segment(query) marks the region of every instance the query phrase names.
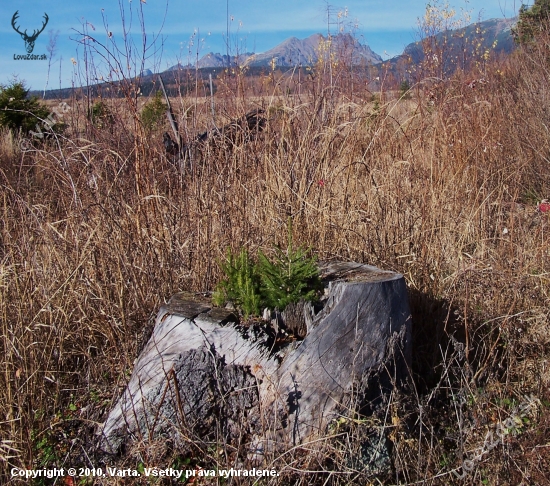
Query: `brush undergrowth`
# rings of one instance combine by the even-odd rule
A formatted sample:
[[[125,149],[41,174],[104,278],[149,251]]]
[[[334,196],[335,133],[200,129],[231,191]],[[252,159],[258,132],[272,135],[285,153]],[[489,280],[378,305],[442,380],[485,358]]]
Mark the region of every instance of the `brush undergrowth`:
[[[9,483],[11,467],[97,467],[94,432],[125,385],[145,333],[160,304],[178,290],[208,291],[222,278],[217,264],[229,244],[255,253],[283,243],[288,216],[292,215],[294,244],[311,248],[321,260],[340,259],[364,262],[403,273],[408,283],[413,315],[413,379],[407,393],[394,393],[385,404],[385,414],[371,423],[351,412],[333,425],[326,438],[267,460],[281,474],[276,484],[364,484],[374,480],[360,459],[367,430],[381,429],[391,447],[391,472],[377,480],[385,484],[546,484],[550,461],[550,378],[549,213],[537,211],[536,202],[550,193],[549,153],[550,93],[547,75],[548,35],[503,61],[485,64],[484,71],[459,72],[437,84],[437,96],[432,96],[431,80],[412,88],[412,98],[396,100],[382,90],[374,107],[372,94],[333,71],[329,90],[321,74],[301,81],[290,75],[283,79],[231,77],[221,80],[215,99],[218,126],[259,104],[270,115],[264,132],[244,144],[205,145],[200,163],[183,171],[164,156],[161,138],[139,129],[139,114],[118,99],[102,99],[112,116],[107,127],[92,125],[82,104],[73,99],[64,136],[23,145],[17,133],[2,131],[0,141],[0,327],[2,350],[0,373],[0,475]],[[243,459],[233,445],[190,437],[190,454],[182,456],[167,443],[137,443],[121,457],[108,459],[122,467],[190,465],[234,467]],[[210,105],[197,99],[181,98],[180,129],[193,135],[211,123]],[[486,443],[486,435],[511,418],[516,422],[491,449]],[[457,478],[466,459],[475,464],[462,479]],[[531,408],[521,409],[526,395],[535,397]]]

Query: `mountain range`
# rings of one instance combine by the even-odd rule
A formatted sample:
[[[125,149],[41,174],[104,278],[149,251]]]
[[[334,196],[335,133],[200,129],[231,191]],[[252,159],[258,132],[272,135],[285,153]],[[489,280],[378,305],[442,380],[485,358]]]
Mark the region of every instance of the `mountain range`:
[[[377,54],[367,45],[362,45],[350,33],[341,33],[330,38],[325,37],[321,34],[314,34],[302,40],[295,37],[291,37],[275,47],[263,53],[251,56],[246,60],[245,65],[252,66],[292,67],[301,65],[305,66],[316,64],[321,56],[328,52],[333,53],[341,59],[348,60],[353,66],[368,63],[375,64],[383,61],[381,56]]]
[[[327,51],[332,53],[354,65],[378,64],[383,62],[382,57],[366,45],[359,43],[350,33],[341,33],[330,38],[318,33],[303,39],[291,37],[266,52],[260,53],[247,53],[231,56],[224,54],[210,52],[198,60],[197,64],[182,65],[178,64],[169,68],[165,72],[191,68],[223,68],[228,66],[286,68],[297,66],[308,66],[316,64],[321,56],[326,55]],[[460,29],[440,33],[435,36],[437,42],[445,40],[451,52],[464,52],[469,49],[476,49],[478,53],[489,49],[496,53],[510,53],[515,47],[511,30],[518,18],[512,19],[493,19],[474,23]],[[418,41],[407,45],[402,54],[389,60],[390,64],[405,58],[414,63],[420,63],[424,57],[422,42]]]
[[[420,65],[424,58],[423,42],[414,42],[406,46],[402,54],[385,61],[367,45],[361,44],[350,33],[341,33],[329,39],[321,34],[314,34],[304,39],[292,37],[264,53],[243,53],[236,56],[211,52],[200,58],[196,64],[177,64],[164,71],[167,86],[171,84],[180,92],[176,82],[181,82],[178,71],[198,68],[212,71],[229,66],[249,67],[248,74],[256,75],[267,69],[287,69],[297,66],[310,66],[316,64],[322,56],[334,55],[347,63],[359,66],[374,65],[381,65],[403,77],[403,66]],[[444,68],[445,75],[450,75],[461,63],[456,61],[474,54],[473,58],[479,58],[480,53],[490,52],[494,55],[507,54],[515,49],[512,30],[517,18],[511,19],[493,19],[468,25],[464,28],[440,33],[433,37],[439,46],[445,45],[446,66]],[[157,75],[147,69],[140,74],[141,89],[144,95],[155,89],[154,79]],[[69,98],[72,92],[83,88],[67,88],[59,90],[48,90],[45,98]],[[101,84],[88,87],[88,95],[92,94],[101,89]],[[31,92],[31,95],[42,95],[42,92]]]
[[[342,59],[349,59],[353,65],[369,63],[374,64],[382,62],[381,56],[377,54],[367,45],[360,44],[350,33],[341,33],[329,38],[317,33],[303,39],[292,37],[273,48],[263,53],[247,53],[229,57],[218,53],[209,52],[197,61],[198,68],[216,68],[227,67],[230,61],[230,66],[255,67],[269,67],[273,68],[282,67],[307,66],[316,64],[323,53],[332,52]],[[190,64],[186,66],[178,64],[167,69],[166,71],[173,71],[179,69],[184,69],[196,66]]]
[[[446,45],[446,54],[450,57],[454,57],[462,55],[481,54],[490,50],[493,54],[510,53],[515,49],[515,45],[512,30],[517,22],[517,17],[510,19],[500,18],[474,23],[460,29],[442,32],[433,37],[439,46]],[[420,63],[424,58],[423,46],[421,41],[417,41],[406,46],[403,53],[390,61],[395,61],[406,56],[414,65]]]
[[[248,53],[230,56],[223,54],[210,52],[198,60],[196,64],[191,64],[183,65],[179,63],[167,69],[165,72],[175,71],[179,69],[185,69],[198,67],[199,69],[210,68],[221,68],[226,67],[230,64],[232,66],[243,66],[248,58],[254,55],[254,53]]]

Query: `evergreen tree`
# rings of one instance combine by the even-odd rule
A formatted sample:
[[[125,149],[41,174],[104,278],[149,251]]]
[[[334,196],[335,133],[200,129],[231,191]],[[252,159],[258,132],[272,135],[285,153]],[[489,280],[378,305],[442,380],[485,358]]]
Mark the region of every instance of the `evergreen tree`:
[[[287,248],[285,252],[278,247],[275,248],[275,261],[271,261],[260,251],[258,255],[258,271],[261,282],[261,290],[263,301],[268,307],[277,308],[282,312],[288,304],[297,302],[302,299],[312,301],[316,299],[318,291],[321,287],[316,259],[307,255],[308,251],[300,247],[295,250],[293,246],[292,227],[292,218],[289,216],[287,228],[288,236]]]
[[[263,252],[259,251],[256,264],[244,248],[236,256],[229,248],[225,262],[219,264],[226,277],[218,283],[213,298],[214,304],[220,306],[230,301],[243,312],[244,316],[259,315],[261,309],[267,307],[283,311],[287,305],[302,300],[312,301],[316,300],[322,287],[318,269],[316,259],[308,255],[309,251],[301,247],[294,249],[292,238],[292,225],[289,219],[288,232],[288,245],[286,250],[276,247],[273,262]]]
[[[141,119],[144,126],[148,130],[154,130],[163,124],[166,114],[167,106],[163,100],[161,91],[157,91],[152,99],[145,104],[141,113]]]
[[[260,250],[258,257],[258,266],[261,282],[261,293],[266,306],[283,310],[288,304],[297,302],[302,299],[312,301],[316,299],[320,284],[316,260],[307,256],[306,250],[299,248],[294,250],[290,245],[286,251],[276,248],[274,261],[269,260]]]
[[[522,5],[519,11],[519,19],[517,25],[513,30],[513,32],[516,43],[523,44],[533,41],[538,33],[548,28],[550,16],[550,0],[536,0],[532,6]]]
[[[222,270],[226,276],[217,286],[213,299],[215,305],[222,305],[229,300],[237,307],[241,309],[245,317],[252,315],[259,315],[261,300],[259,279],[256,268],[247,251],[243,248],[238,255],[234,255],[229,247],[227,254],[226,262],[220,264]]]
[[[13,80],[10,85],[6,86],[0,85],[0,126],[6,127],[13,130],[21,130],[26,133],[32,130],[36,130],[36,125],[41,126],[51,113],[48,108],[39,102],[37,97],[28,97],[28,90],[23,82]]]

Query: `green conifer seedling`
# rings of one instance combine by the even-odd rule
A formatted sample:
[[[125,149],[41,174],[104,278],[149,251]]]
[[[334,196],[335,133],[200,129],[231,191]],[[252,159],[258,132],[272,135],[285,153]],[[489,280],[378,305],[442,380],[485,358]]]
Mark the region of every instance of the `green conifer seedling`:
[[[290,245],[286,251],[276,248],[274,261],[270,261],[260,250],[258,258],[258,267],[260,276],[263,301],[267,307],[283,310],[288,304],[297,302],[301,299],[312,301],[316,299],[320,284],[316,259],[307,255],[308,251],[301,248],[294,249]]]
[[[276,246],[273,262],[262,251],[258,252],[257,263],[254,263],[245,249],[241,249],[238,255],[234,255],[232,251],[228,249],[226,261],[219,264],[226,277],[217,286],[213,298],[214,304],[220,306],[230,301],[243,312],[244,316],[259,315],[262,308],[268,307],[282,311],[288,304],[295,303],[300,300],[315,301],[322,286],[319,276],[316,258],[309,255],[310,251],[301,247],[294,249],[292,235],[292,222],[289,217],[288,232],[288,242],[286,251]]]
[[[247,251],[243,247],[238,255],[234,255],[229,247],[227,254],[226,261],[220,263],[221,268],[227,277],[220,281],[213,296],[213,301],[215,305],[222,305],[228,301],[232,302],[235,306],[241,309],[245,317],[252,315],[259,315],[261,301],[259,279],[256,268]]]

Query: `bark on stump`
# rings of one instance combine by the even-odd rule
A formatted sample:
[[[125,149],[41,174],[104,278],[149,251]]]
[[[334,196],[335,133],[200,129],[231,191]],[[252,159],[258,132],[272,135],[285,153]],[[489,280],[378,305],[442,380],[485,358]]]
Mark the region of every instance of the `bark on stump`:
[[[267,450],[284,449],[324,434],[330,421],[352,401],[352,396],[361,385],[370,387],[364,392],[372,398],[391,391],[393,386],[407,376],[411,357],[411,319],[405,282],[402,275],[362,264],[336,262],[319,265],[326,288],[320,306],[303,305],[307,332],[303,340],[282,339],[281,329],[274,320],[272,324],[257,322],[248,326],[242,325],[231,311],[212,307],[209,300],[188,294],[177,294],[159,310],[152,336],[138,358],[127,388],[108,416],[101,430],[101,448],[110,453],[117,452],[122,444],[134,439],[145,440],[167,437],[176,444],[185,442],[193,434],[204,439],[223,437],[228,443],[242,442],[245,436],[249,453],[260,455]]]

